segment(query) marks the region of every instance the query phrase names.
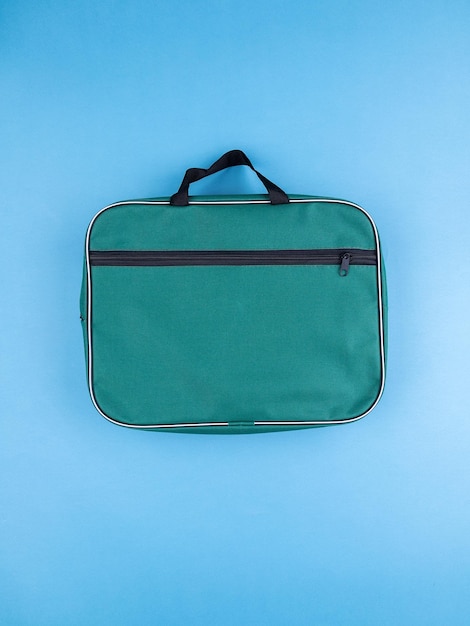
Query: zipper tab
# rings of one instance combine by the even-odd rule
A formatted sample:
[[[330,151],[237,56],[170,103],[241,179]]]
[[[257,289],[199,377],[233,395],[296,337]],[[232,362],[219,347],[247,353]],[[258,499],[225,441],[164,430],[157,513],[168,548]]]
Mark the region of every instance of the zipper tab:
[[[351,258],[351,254],[350,253],[346,253],[341,256],[341,265],[339,271],[340,276],[344,277],[348,275]]]

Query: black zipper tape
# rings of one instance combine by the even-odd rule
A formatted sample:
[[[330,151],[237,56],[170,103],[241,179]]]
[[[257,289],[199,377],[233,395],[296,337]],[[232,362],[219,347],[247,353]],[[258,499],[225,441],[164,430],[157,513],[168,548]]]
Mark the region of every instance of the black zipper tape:
[[[340,275],[344,276],[348,273],[350,265],[377,265],[377,255],[376,250],[339,248],[337,249],[312,249],[248,250],[216,250],[152,251],[148,250],[140,251],[131,250],[107,251],[90,251],[89,258],[92,266],[207,266],[280,265],[340,265]]]

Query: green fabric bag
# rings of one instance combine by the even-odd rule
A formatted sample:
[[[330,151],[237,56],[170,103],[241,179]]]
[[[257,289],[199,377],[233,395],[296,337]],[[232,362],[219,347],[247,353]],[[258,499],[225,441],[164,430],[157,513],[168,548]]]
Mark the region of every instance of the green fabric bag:
[[[204,433],[248,433],[348,423],[367,415],[377,404],[383,391],[385,376],[386,294],[384,269],[376,226],[368,213],[356,204],[341,199],[288,195],[254,169],[242,151],[232,150],[207,169],[189,168],[178,192],[170,198],[122,201],[109,205],[94,215],[87,232],[81,306],[90,395],[97,410],[111,422],[133,428]],[[265,186],[268,194],[256,196],[188,197],[190,183],[235,164],[251,166]]]

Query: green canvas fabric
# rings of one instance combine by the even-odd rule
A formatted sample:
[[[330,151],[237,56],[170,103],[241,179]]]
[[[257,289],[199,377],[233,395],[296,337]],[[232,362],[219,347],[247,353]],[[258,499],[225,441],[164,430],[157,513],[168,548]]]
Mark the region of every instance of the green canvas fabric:
[[[386,303],[384,270],[376,228],[369,215],[356,205],[341,200],[291,195],[289,205],[270,205],[264,196],[234,196],[230,197],[192,197],[189,207],[170,206],[167,198],[116,203],[97,214],[88,230],[80,310],[83,326],[90,393],[97,409],[111,421],[125,426],[178,432],[247,433],[344,423],[358,419],[376,405],[384,386]],[[306,249],[375,249],[380,259],[376,265],[351,265],[347,276],[340,276],[338,265],[91,266],[88,251],[297,250]]]

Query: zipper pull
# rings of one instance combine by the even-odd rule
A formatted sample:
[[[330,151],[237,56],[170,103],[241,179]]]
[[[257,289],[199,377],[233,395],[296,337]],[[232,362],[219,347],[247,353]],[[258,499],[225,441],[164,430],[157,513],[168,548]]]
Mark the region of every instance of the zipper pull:
[[[348,275],[351,258],[351,254],[349,253],[344,253],[341,257],[341,263],[339,271],[340,276],[344,277]]]

